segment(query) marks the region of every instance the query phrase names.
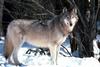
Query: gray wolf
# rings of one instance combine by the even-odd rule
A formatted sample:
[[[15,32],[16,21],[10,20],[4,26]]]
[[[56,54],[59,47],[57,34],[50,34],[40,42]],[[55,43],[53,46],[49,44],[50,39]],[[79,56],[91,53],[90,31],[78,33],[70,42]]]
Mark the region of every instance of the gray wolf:
[[[48,22],[43,23],[42,21],[34,20],[29,20],[21,19],[13,20],[8,26],[7,31],[5,45],[6,43],[5,48],[5,54],[4,54],[6,58],[8,58],[9,63],[16,64],[16,65],[21,64],[18,62],[17,53],[18,55],[18,50],[20,49],[24,42],[27,42],[38,47],[40,47],[49,48],[53,64],[57,64],[57,60],[59,47],[66,39],[66,38],[70,33],[70,31],[71,33],[73,29],[78,20],[78,18],[76,10],[74,8],[73,10],[69,12],[66,8],[64,8],[61,14],[56,16],[56,17],[51,20],[46,21]],[[14,61],[11,61],[12,60]]]

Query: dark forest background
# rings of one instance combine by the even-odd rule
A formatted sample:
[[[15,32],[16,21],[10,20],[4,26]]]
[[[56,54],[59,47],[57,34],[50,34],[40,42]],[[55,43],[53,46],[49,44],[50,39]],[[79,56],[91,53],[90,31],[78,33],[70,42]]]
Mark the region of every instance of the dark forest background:
[[[99,21],[100,19],[99,14],[100,16],[99,5],[99,0],[0,0],[0,36],[5,36],[6,34],[6,30],[8,25],[12,20],[17,19],[33,19],[44,20],[51,19],[57,15],[59,15],[64,7],[67,7],[68,11],[69,10],[74,7],[75,8],[77,8],[78,12],[79,20],[77,24],[72,33],[73,37],[71,37],[71,50],[73,53],[76,49],[77,50],[80,52],[80,57],[89,57],[94,56],[93,51],[93,42],[92,44],[93,39],[95,39],[97,34],[100,34],[100,30],[98,30],[97,25],[97,21]],[[99,26],[100,24],[100,22],[98,22]]]

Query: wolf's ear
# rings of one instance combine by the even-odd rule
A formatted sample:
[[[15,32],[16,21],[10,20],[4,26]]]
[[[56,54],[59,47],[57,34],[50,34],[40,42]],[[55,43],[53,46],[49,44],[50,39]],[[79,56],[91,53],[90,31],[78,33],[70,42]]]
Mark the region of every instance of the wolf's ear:
[[[66,13],[67,12],[67,8],[65,6],[63,9],[63,13]]]
[[[77,9],[75,8],[73,8],[71,12],[77,14]]]

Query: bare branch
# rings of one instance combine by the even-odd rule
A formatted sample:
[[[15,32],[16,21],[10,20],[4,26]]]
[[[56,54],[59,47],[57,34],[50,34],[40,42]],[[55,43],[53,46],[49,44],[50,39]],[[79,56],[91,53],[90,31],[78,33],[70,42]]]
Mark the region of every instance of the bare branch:
[[[38,14],[32,14],[35,15],[41,15],[39,16],[44,15],[49,15],[46,13],[42,13]]]
[[[12,18],[15,19],[15,18],[7,8],[6,9],[4,5],[4,10],[7,11]]]
[[[45,10],[53,16],[55,17],[56,15],[48,10],[49,9],[45,9],[44,7],[34,0],[32,0],[33,2],[41,8]]]
[[[98,14],[100,7],[100,5],[98,5],[98,6],[95,17],[94,18],[94,22],[96,22]],[[94,23],[93,24],[94,26]]]

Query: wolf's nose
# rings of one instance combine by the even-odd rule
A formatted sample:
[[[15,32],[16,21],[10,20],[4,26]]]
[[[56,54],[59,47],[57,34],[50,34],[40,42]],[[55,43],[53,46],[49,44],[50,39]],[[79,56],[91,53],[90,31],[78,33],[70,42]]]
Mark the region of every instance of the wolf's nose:
[[[72,23],[70,23],[70,26],[72,26]]]

